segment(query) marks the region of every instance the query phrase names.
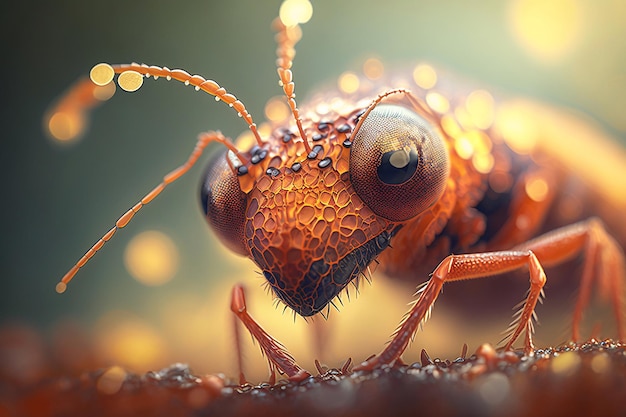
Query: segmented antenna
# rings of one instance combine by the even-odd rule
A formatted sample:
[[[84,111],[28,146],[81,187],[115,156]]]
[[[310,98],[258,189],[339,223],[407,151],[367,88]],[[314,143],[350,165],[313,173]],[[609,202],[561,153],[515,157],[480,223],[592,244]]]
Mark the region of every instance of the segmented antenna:
[[[162,181],[139,201],[127,211],[116,221],[114,226],[97,241],[78,261],[63,277],[60,282],[56,285],[56,292],[63,293],[66,289],[67,285],[81,268],[103,247],[105,243],[111,239],[119,229],[125,227],[139,210],[149,203],[156,197],[170,184],[174,182],[187,173],[196,162],[208,144],[212,142],[218,142],[224,145],[235,154],[238,158],[243,159],[239,152],[229,140],[219,132],[206,132],[199,135],[197,142],[194,149],[185,163],[164,176]]]
[[[93,93],[99,87],[110,86],[115,74],[119,74],[117,81],[118,85],[126,91],[136,91],[142,86],[144,77],[164,78],[168,80],[174,79],[188,85],[194,86],[197,91],[201,90],[224,102],[237,111],[239,116],[245,120],[260,146],[264,143],[257,130],[256,125],[242,102],[214,81],[206,79],[198,75],[191,75],[185,71],[179,69],[171,70],[165,67],[130,64],[112,66],[108,64],[102,63],[93,67],[90,73],[90,80],[81,81],[60,101],[53,115],[63,111],[81,115],[96,104]],[[80,269],[111,239],[118,230],[126,226],[137,212],[162,192],[166,186],[172,183],[184,175],[196,162],[208,144],[212,142],[219,142],[226,146],[242,164],[247,164],[247,160],[231,142],[219,132],[208,132],[200,135],[194,149],[185,163],[163,177],[162,182],[158,185],[118,219],[113,227],[94,244],[63,277],[56,287],[56,291],[62,294],[66,289],[67,285]]]
[[[206,79],[199,75],[191,75],[187,72],[181,69],[170,70],[168,67],[150,66],[136,63],[117,65],[110,65],[103,63],[95,66],[90,73],[91,80],[98,85],[105,85],[112,81],[114,74],[119,74],[118,80],[118,85],[126,91],[135,91],[141,87],[143,83],[143,78],[153,77],[156,81],[160,76],[168,80],[175,80],[194,87],[196,91],[203,91],[215,97],[216,101],[222,101],[230,107],[235,109],[239,117],[241,117],[246,121],[256,140],[258,145],[263,145],[263,141],[258,133],[256,125],[242,102],[233,95],[229,93],[215,81]]]
[[[152,77],[156,80],[161,77],[168,80],[172,79],[194,87],[197,92],[201,90],[224,102],[237,111],[238,116],[244,118],[260,147],[264,144],[258,132],[257,127],[243,103],[213,80],[208,80],[199,75],[192,75],[181,69],[170,70],[166,67],[150,66],[136,63],[116,65],[102,63],[93,67],[90,73],[90,78],[79,81],[58,103],[46,119],[50,133],[61,140],[71,140],[82,133],[85,121],[84,114],[99,101],[104,101],[111,97],[115,91],[114,76],[118,74],[117,83],[123,90],[131,92],[139,89],[143,84],[144,78]],[[118,230],[126,226],[137,212],[156,197],[169,185],[187,173],[196,162],[208,144],[212,142],[219,142],[226,146],[243,166],[249,162],[228,139],[219,132],[207,132],[199,135],[194,149],[185,163],[164,176],[162,181],[116,221],[114,226],[97,241],[63,277],[56,287],[57,293],[63,293],[74,276],[115,234]],[[293,77],[290,69],[295,52],[294,47],[301,37],[301,32],[297,24],[307,22],[313,9],[308,1],[287,0],[281,8],[281,16],[294,21],[286,26],[279,18],[273,23],[278,32],[276,39],[278,43],[278,70],[280,81],[304,143],[307,153],[312,151],[304,131],[295,100]],[[234,168],[229,158],[229,164]]]
[[[397,94],[404,94],[412,105],[420,110],[420,114],[435,116],[428,106],[415,96],[414,96],[410,90],[402,88],[398,89],[393,89],[380,94],[369,104],[365,111],[360,117],[353,131],[356,135],[364,121],[373,109],[387,97]]]
[[[295,55],[295,46],[302,36],[301,28],[296,24],[287,27],[279,17],[273,21],[273,27],[277,33],[275,38],[278,45],[277,52],[277,70],[279,77],[279,83],[282,87],[302,139],[307,153],[312,151],[305,132],[303,128],[302,123],[295,99],[295,86],[291,69]]]

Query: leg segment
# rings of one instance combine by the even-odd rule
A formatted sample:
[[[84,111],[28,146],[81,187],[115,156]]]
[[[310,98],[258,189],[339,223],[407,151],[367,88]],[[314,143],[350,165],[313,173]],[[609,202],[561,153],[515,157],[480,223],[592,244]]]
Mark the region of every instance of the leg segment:
[[[298,381],[303,380],[311,376],[309,372],[299,367],[293,358],[280,343],[271,336],[248,314],[245,299],[244,288],[240,285],[236,285],[233,289],[231,301],[231,309],[244,326],[248,329],[252,336],[259,344],[264,355],[267,357],[270,370],[270,383],[274,383],[276,370],[287,375],[289,379]],[[239,350],[238,355],[239,359],[241,355]],[[243,375],[240,368],[240,376]],[[236,348],[240,349],[240,345]]]
[[[585,255],[585,263],[580,291],[574,313],[573,336],[576,340],[579,335],[579,326],[583,311],[588,302],[594,277],[600,278],[600,291],[610,297],[614,307],[620,339],[624,338],[623,320],[624,316],[623,294],[624,288],[624,256],[618,244],[608,234],[599,220],[592,219],[561,228],[518,246],[509,251],[501,251],[476,254],[450,255],[440,263],[425,286],[418,291],[418,298],[396,331],[387,347],[377,356],[361,364],[357,369],[371,369],[381,365],[390,365],[399,359],[417,330],[418,326],[426,320],[445,282],[458,280],[480,278],[507,272],[528,265],[530,277],[530,289],[521,309],[515,316],[505,346],[509,350],[522,331],[526,330],[525,350],[530,353],[533,349],[532,336],[534,309],[542,293],[542,288],[546,279],[542,265],[554,265],[565,261],[580,253]]]
[[[396,331],[387,347],[378,355],[361,364],[357,369],[372,369],[381,365],[390,365],[397,361],[408,345],[420,324],[427,320],[434,304],[445,282],[468,279],[480,278],[510,271],[528,265],[530,274],[530,290],[521,310],[512,324],[512,332],[506,345],[508,349],[524,329],[528,331],[532,319],[535,306],[541,294],[546,279],[545,274],[535,254],[531,251],[506,251],[477,254],[455,255],[448,256],[434,271],[431,278],[423,288],[419,290],[417,299]],[[532,340],[529,334],[526,339],[526,350],[532,350]]]
[[[598,280],[598,287],[602,296],[611,302],[613,307],[619,339],[625,341],[626,335],[624,318],[626,311],[624,292],[624,284],[626,280],[626,265],[623,251],[617,242],[607,233],[602,222],[596,218],[591,219],[558,229],[515,247],[518,250],[532,250],[541,261],[542,265],[547,266],[559,264],[581,253],[584,257],[584,264],[579,291],[573,314],[572,331],[572,339],[576,341],[580,340],[580,326],[584,310],[588,304],[591,294],[594,280]]]

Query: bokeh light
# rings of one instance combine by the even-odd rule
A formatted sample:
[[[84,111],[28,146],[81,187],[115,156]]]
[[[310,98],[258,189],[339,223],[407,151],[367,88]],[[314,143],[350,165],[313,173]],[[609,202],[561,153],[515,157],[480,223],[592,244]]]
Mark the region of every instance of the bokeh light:
[[[309,0],[286,0],[280,5],[279,16],[285,26],[294,26],[298,24],[302,24],[307,22],[312,18],[313,9]]]
[[[443,95],[434,91],[432,91],[426,94],[426,101],[429,106],[435,111],[442,114],[447,112],[450,108],[450,104],[447,98]]]
[[[94,98],[99,101],[106,101],[110,99],[114,94],[116,90],[115,83],[111,81],[107,84],[94,88],[93,93]]]
[[[275,122],[280,122],[286,120],[290,114],[290,110],[285,100],[285,96],[275,96],[268,100],[265,106],[265,114],[268,120]]]
[[[525,191],[528,196],[534,201],[539,202],[545,200],[549,192],[549,188],[548,184],[545,179],[539,176],[535,176],[526,180],[525,187]]]
[[[384,66],[381,60],[377,58],[372,57],[365,60],[363,67],[363,72],[366,77],[372,80],[376,80],[382,77],[384,73]]]
[[[473,92],[467,97],[466,104],[467,110],[475,126],[481,129],[486,129],[490,127],[493,121],[495,115],[494,100],[491,94],[484,90],[478,90]]]
[[[425,64],[420,64],[414,68],[413,73],[413,78],[416,84],[422,88],[427,89],[434,87],[437,82],[437,75],[433,67],[429,65]]]
[[[348,94],[354,93],[358,90],[360,85],[360,81],[358,75],[353,72],[348,71],[341,74],[338,79],[338,86],[341,91]]]
[[[537,0],[514,0],[510,4],[509,19],[514,34],[520,43],[528,53],[542,63],[557,63],[576,47],[584,29],[585,17],[585,11],[580,0],[553,0],[549,1]]]
[[[158,231],[145,231],[133,237],[127,246],[124,255],[124,262],[130,274],[140,282],[146,285],[161,285],[171,280],[178,270],[179,258],[178,249],[170,237],[163,233]]]
[[[95,328],[95,344],[98,355],[107,363],[119,365],[135,372],[142,372],[167,366],[169,352],[165,341],[161,332],[146,321],[129,312],[114,310],[107,313],[97,321]]]
[[[78,137],[83,133],[85,125],[85,117],[81,112],[75,111],[58,111],[51,115],[48,120],[48,131],[54,139],[60,142],[67,142],[72,141]]]

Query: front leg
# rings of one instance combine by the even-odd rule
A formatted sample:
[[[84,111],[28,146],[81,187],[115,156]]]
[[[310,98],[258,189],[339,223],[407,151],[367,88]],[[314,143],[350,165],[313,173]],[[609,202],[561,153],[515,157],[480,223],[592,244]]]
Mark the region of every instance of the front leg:
[[[275,371],[286,374],[290,380],[297,381],[303,380],[311,376],[309,372],[299,367],[292,356],[286,350],[283,345],[271,336],[248,314],[247,309],[244,290],[241,285],[236,285],[233,289],[231,300],[231,310],[249,331],[254,339],[258,342],[263,353],[268,360],[270,372],[270,382],[272,385],[275,381]],[[244,380],[241,362],[241,347],[237,337],[238,362],[240,374],[240,380]]]
[[[509,350],[522,331],[526,331],[525,350],[528,354],[533,351],[532,336],[534,310],[546,279],[542,264],[551,265],[561,263],[582,252],[585,256],[585,263],[578,300],[575,308],[573,322],[573,338],[578,339],[580,321],[591,292],[591,285],[596,277],[601,279],[600,286],[602,293],[608,296],[613,304],[620,339],[624,340],[624,308],[623,303],[624,281],[624,256],[618,244],[605,230],[601,222],[596,219],[591,219],[546,234],[516,247],[512,250],[473,254],[450,255],[440,263],[425,286],[418,291],[418,298],[392,337],[391,341],[380,354],[361,364],[357,369],[372,369],[381,365],[391,365],[399,359],[417,330],[418,326],[426,320],[445,282],[486,277],[510,271],[528,265],[530,278],[530,288],[521,310],[515,315],[505,347]]]

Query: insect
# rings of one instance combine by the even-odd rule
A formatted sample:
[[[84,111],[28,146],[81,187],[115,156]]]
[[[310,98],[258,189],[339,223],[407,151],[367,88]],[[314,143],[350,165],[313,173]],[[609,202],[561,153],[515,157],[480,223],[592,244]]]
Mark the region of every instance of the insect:
[[[301,33],[299,27],[276,20],[279,79],[293,117],[287,124],[276,125],[270,135],[263,138],[244,104],[214,81],[176,69],[134,64],[94,66],[89,80],[79,82],[59,104],[58,111],[82,112],[93,105],[93,92],[116,81],[123,90],[136,91],[146,77],[173,79],[205,92],[232,107],[248,126],[255,143],[244,148],[215,130],[201,134],[189,159],[119,218],[113,227],[73,266],[56,287],[62,293],[77,271],[144,207],[192,167],[209,144],[217,141],[227,149],[209,162],[200,192],[207,220],[224,244],[235,252],[251,258],[261,270],[276,298],[304,317],[323,313],[348,285],[360,279],[374,260],[390,275],[422,277],[431,272],[431,277],[417,292],[415,302],[383,351],[359,365],[363,370],[398,362],[420,324],[427,319],[445,282],[486,277],[526,267],[530,283],[528,293],[515,317],[503,344],[508,350],[523,333],[525,352],[533,351],[533,318],[536,304],[541,300],[546,279],[544,267],[559,264],[580,254],[584,256],[581,286],[573,315],[572,338],[579,339],[581,318],[595,285],[606,295],[613,308],[620,339],[624,339],[624,256],[619,243],[609,234],[600,218],[587,216],[584,204],[592,195],[577,195],[567,170],[585,171],[580,159],[571,163],[550,147],[549,132],[540,129],[543,110],[517,102],[499,102],[484,90],[464,90],[448,83],[432,67],[422,66],[412,74],[391,75],[385,82],[364,84],[353,94],[329,91],[300,107],[296,104],[292,62]],[[253,335],[270,362],[270,368],[297,380],[309,375],[247,312],[243,288],[235,285],[230,308]]]

